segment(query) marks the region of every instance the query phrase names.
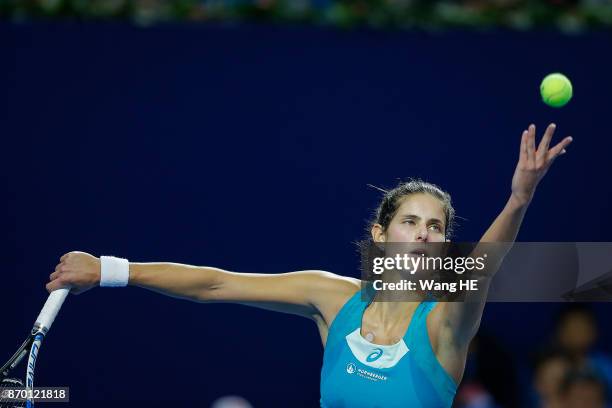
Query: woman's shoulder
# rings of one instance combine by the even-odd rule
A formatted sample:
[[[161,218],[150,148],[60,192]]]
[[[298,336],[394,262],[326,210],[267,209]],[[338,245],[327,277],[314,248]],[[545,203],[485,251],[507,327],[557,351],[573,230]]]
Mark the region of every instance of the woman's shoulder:
[[[325,321],[330,324],[344,304],[362,288],[362,280],[355,278],[341,275],[325,271],[320,271],[319,277],[317,301],[317,306]]]
[[[322,271],[317,271],[317,278],[321,289],[332,294],[334,293],[340,295],[340,296],[349,294],[352,295],[362,288],[362,281],[359,279],[330,272],[320,270]]]

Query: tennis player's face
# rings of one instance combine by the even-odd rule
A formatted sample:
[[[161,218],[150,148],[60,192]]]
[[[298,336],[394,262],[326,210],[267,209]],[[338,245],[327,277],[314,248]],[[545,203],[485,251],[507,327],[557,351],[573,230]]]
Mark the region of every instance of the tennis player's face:
[[[385,241],[390,242],[445,242],[445,215],[443,205],[440,200],[428,194],[420,193],[406,196],[395,215],[385,233]]]

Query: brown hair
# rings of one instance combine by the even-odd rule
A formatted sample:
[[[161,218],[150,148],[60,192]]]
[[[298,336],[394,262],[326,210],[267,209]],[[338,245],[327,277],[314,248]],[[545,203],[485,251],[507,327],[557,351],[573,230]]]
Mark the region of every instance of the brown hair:
[[[441,201],[445,215],[445,238],[449,239],[452,235],[455,225],[455,211],[452,205],[450,194],[444,191],[436,185],[419,179],[412,178],[405,182],[401,182],[394,188],[390,190],[377,189],[383,192],[384,196],[374,214],[374,216],[367,227],[367,234],[370,234],[371,229],[374,224],[380,224],[383,228],[386,231],[397,212],[402,202],[403,198],[412,194],[422,193],[431,195]]]

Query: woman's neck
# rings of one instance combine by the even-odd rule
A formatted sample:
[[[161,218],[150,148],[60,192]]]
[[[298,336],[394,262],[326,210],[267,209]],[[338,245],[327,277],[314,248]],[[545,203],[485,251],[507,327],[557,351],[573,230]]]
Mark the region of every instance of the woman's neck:
[[[387,271],[379,278],[383,281],[381,285],[380,281],[375,287],[384,289],[380,290],[372,289],[375,291],[373,301],[383,303],[419,303],[427,298],[427,294],[421,290],[418,284],[418,278],[412,274],[407,275],[403,273],[395,271]],[[398,286],[407,281],[411,282],[413,285],[410,289],[406,285]],[[389,289],[390,286],[384,286],[382,285],[394,284],[401,289]],[[396,308],[392,307],[388,310],[393,310]]]
[[[390,328],[396,325],[396,323],[412,315],[419,303],[420,302],[379,301],[376,301],[376,300],[370,304],[366,310],[371,319],[382,324],[384,328]]]

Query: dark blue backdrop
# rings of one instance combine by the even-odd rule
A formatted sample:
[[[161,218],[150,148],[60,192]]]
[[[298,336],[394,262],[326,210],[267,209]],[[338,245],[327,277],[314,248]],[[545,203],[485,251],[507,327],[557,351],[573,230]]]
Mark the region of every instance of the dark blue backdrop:
[[[135,261],[170,261],[216,266],[239,271],[277,272],[313,268],[358,276],[358,260],[354,245],[380,196],[366,185],[392,186],[402,177],[419,176],[450,190],[462,221],[455,241],[477,240],[508,198],[522,130],[533,121],[541,130],[551,121],[558,123],[558,139],[571,133],[575,140],[567,155],[559,159],[541,184],[518,239],[525,241],[610,241],[610,95],[612,84],[611,34],[566,37],[551,33],[456,33],[440,34],[330,31],[298,28],[164,26],[150,29],[104,24],[0,25],[0,30],[3,203],[2,221],[2,353],[11,353],[29,328],[46,295],[44,284],[62,254],[71,250],[123,256]],[[71,385],[73,406],[106,406],[111,401],[155,401],[192,400],[204,408],[219,395],[238,392],[259,407],[316,406],[322,350],[315,325],[305,319],[234,305],[197,305],[130,288],[94,290],[69,299],[44,347],[38,370],[39,385]],[[549,335],[556,304],[490,304],[485,312],[482,330],[495,333],[520,361]],[[576,98],[566,107],[556,111],[540,103],[538,85],[544,74],[561,70],[573,80]],[[610,348],[612,332],[604,331],[601,346]],[[598,305],[599,316],[609,315],[609,305]],[[167,396],[152,395],[166,387]]]

